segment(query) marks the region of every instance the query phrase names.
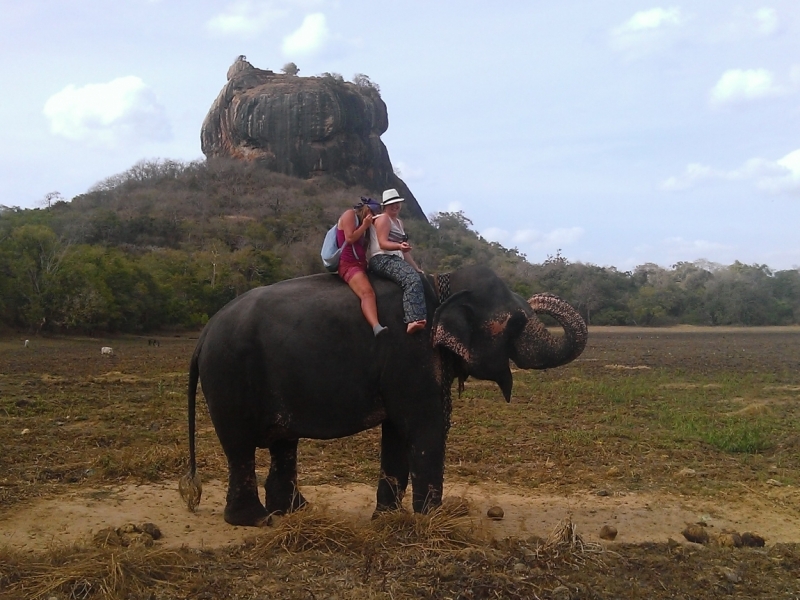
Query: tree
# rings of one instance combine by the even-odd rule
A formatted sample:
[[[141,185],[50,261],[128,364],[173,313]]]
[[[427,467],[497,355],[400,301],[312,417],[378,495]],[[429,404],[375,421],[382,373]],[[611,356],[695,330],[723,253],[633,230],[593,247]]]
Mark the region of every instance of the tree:
[[[337,83],[344,83],[344,78],[340,73],[334,72],[325,72],[320,75],[321,79],[322,78],[331,80]]]
[[[453,212],[440,212],[430,217],[430,222],[437,230],[454,230],[471,231],[471,227],[473,226],[473,222],[465,215],[463,211],[457,211]]]
[[[362,89],[367,90],[373,91],[379,94],[380,88],[378,84],[374,82],[366,75],[362,73],[358,73],[353,76],[352,82],[358,87]]]
[[[65,201],[62,195],[57,191],[53,191],[46,194],[39,202],[40,205],[44,207],[49,208],[56,203]]]
[[[2,253],[13,258],[8,263],[7,275],[13,291],[17,322],[22,325],[39,328],[53,315],[59,294],[57,276],[62,266],[63,261],[69,250],[70,244],[63,241],[48,227],[41,225],[23,225],[13,231],[3,244]]]
[[[294,62],[288,62],[281,69],[283,73],[291,76],[295,76],[299,73],[299,69]]]

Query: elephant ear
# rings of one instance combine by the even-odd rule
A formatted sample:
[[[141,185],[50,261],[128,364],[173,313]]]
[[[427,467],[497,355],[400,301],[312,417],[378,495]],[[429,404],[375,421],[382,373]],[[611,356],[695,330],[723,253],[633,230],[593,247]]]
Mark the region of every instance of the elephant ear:
[[[475,315],[471,305],[472,297],[472,291],[461,291],[449,297],[442,305],[438,307],[434,315],[432,327],[432,342],[434,347],[443,346],[459,356],[467,364],[471,363],[470,350],[471,340]]]
[[[456,373],[459,379],[459,394],[463,389],[463,383],[469,375],[480,379],[496,381],[506,400],[510,402],[513,380],[506,355],[494,347],[485,327],[481,327],[481,311],[476,308],[476,298],[472,291],[462,291],[452,296],[435,311],[432,327],[432,342],[434,346],[443,346],[462,359],[456,366]],[[514,320],[513,326],[519,329],[518,320]]]

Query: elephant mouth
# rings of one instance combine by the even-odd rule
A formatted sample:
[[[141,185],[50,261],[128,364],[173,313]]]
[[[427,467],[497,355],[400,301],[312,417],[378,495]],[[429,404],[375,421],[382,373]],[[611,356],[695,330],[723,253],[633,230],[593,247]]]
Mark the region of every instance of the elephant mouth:
[[[469,375],[481,380],[493,381],[498,385],[507,403],[511,401],[513,385],[513,375],[506,360],[505,366],[498,366],[489,372],[485,371],[470,371]]]

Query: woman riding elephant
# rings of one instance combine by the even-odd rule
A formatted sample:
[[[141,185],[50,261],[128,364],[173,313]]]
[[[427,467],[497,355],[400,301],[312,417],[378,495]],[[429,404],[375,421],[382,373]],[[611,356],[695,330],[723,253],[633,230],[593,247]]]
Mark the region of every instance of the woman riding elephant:
[[[374,199],[362,197],[360,203],[342,214],[337,223],[337,244],[342,250],[339,261],[338,274],[350,287],[360,300],[362,313],[371,327],[376,337],[388,329],[380,324],[378,318],[375,294],[367,275],[367,247],[369,240],[367,234],[370,230],[373,222],[373,217],[380,211],[380,206]]]
[[[375,217],[370,232],[370,239],[368,251],[370,270],[393,281],[402,287],[403,297],[404,321],[407,325],[407,333],[413,333],[425,328],[427,313],[423,285],[421,279],[422,270],[416,263],[410,253],[411,247],[401,221],[398,217],[404,200],[394,188],[383,191],[382,201],[383,213]]]

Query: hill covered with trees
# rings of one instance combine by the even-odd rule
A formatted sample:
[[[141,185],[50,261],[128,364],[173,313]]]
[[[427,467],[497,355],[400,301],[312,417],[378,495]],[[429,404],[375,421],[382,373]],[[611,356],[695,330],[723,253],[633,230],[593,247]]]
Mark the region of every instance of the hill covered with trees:
[[[22,330],[60,332],[138,332],[199,327],[229,300],[251,288],[288,278],[323,271],[318,251],[325,232],[344,209],[372,191],[353,188],[331,178],[298,179],[265,170],[254,164],[221,160],[186,163],[166,160],[141,162],[124,173],[108,178],[68,203],[56,197],[46,207],[28,210],[0,206],[0,326]],[[577,307],[591,325],[665,325],[683,323],[702,325],[778,325],[800,323],[800,271],[792,270],[774,272],[765,265],[682,263],[666,268],[647,263],[630,272],[570,261],[558,253],[540,264],[529,263],[523,254],[480,238],[463,212],[434,214],[429,221],[409,218],[406,223],[417,261],[429,272],[443,272],[471,264],[488,264],[522,296],[544,291],[556,293]]]

